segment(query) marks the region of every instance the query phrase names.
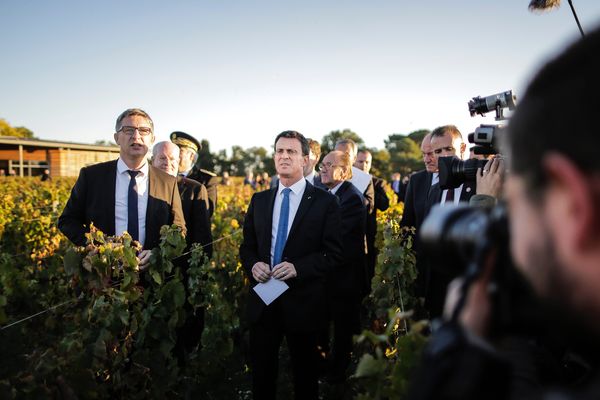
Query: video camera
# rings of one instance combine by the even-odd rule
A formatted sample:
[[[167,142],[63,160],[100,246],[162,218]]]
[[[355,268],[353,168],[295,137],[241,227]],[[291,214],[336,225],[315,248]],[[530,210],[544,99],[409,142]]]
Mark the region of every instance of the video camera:
[[[506,207],[499,206],[489,209],[461,205],[443,206],[436,205],[422,225],[420,232],[423,252],[431,255],[431,266],[448,282],[459,276],[463,276],[463,296],[454,314],[459,314],[465,300],[465,294],[470,284],[482,274],[490,255],[494,253],[491,297],[492,303],[492,320],[491,331],[498,334],[506,332],[523,333],[535,331],[546,322],[546,316],[528,283],[513,265],[510,254],[508,221]]]
[[[439,157],[438,162],[440,189],[453,189],[465,182],[475,182],[478,168],[483,169],[488,160],[471,159],[462,161],[456,157]],[[505,120],[504,113],[505,109],[513,110],[516,106],[516,98],[511,89],[507,91],[484,97],[474,97],[468,104],[470,114],[472,117],[478,114],[484,116],[487,112],[496,111],[495,121],[500,121]],[[505,127],[501,125],[487,125],[483,124],[476,128],[473,133],[469,133],[468,138],[469,143],[474,144],[474,154],[487,156],[499,153],[499,140]]]

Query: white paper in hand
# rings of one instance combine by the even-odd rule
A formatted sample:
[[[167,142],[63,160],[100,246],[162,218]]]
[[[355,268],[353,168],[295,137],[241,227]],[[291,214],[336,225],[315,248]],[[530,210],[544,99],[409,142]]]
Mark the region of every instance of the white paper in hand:
[[[355,167],[352,167],[352,171],[353,175],[350,181],[360,192],[360,193],[364,193],[372,179],[371,175]]]
[[[267,306],[271,303],[287,290],[289,287],[285,282],[272,278],[265,283],[260,283],[256,285],[253,289],[263,301]]]

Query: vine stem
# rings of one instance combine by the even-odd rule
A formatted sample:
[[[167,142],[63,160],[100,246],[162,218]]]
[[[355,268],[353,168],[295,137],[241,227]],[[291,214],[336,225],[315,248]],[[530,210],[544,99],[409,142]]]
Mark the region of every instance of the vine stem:
[[[396,281],[398,288],[399,298],[400,302],[401,312],[404,313],[405,311],[403,303],[402,292],[400,284],[399,275],[397,272],[396,277]],[[402,319],[404,326],[405,332],[408,333],[408,328],[406,320],[406,318],[404,318]]]

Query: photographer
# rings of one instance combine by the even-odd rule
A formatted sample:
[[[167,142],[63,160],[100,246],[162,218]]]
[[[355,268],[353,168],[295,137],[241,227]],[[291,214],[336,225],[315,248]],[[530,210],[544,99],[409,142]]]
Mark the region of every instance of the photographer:
[[[600,205],[600,158],[596,155],[600,139],[595,116],[600,106],[600,73],[600,30],[596,30],[544,67],[533,80],[510,122],[506,141],[510,171],[504,192],[509,212],[510,252],[517,269],[524,275],[553,317],[551,330],[558,332],[569,346],[582,348],[589,359],[596,359],[600,347],[597,338],[600,333]],[[515,378],[514,361],[506,352],[499,351],[489,339],[493,337],[494,303],[490,300],[491,278],[499,264],[491,251],[478,276],[467,289],[464,304],[459,301],[459,308],[448,307],[452,317],[434,336],[425,352],[422,369],[413,383],[412,399],[504,399],[519,396],[510,390]],[[598,399],[600,391],[600,376],[597,362],[588,362],[586,372],[576,381],[571,380],[530,382],[527,395],[519,398],[566,399]]]

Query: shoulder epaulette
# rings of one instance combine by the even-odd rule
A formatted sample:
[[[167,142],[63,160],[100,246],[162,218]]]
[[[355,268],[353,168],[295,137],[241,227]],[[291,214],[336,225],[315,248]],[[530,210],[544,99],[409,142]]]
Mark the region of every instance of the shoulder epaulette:
[[[211,171],[206,170],[204,169],[200,169],[200,172],[204,173],[211,176],[216,177],[217,175],[217,174]]]

